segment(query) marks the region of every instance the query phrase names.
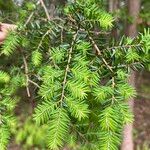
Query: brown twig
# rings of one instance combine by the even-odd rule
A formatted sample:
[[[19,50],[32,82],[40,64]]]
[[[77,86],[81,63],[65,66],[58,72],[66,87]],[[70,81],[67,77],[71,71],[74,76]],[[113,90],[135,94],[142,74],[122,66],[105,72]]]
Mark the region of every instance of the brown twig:
[[[74,129],[76,133],[84,140],[85,140],[85,142],[89,143],[85,136],[84,137],[84,133],[83,135],[80,131],[78,131],[74,125],[75,124],[71,124],[71,125],[73,129],[73,131]]]
[[[60,36],[61,40],[61,43],[63,43],[63,34],[64,30],[65,29],[61,28],[61,36],[60,34],[61,38]]]
[[[29,23],[33,16],[35,12],[32,12],[28,18],[27,19],[27,20],[24,25],[25,26]],[[38,5],[39,5],[39,1],[35,4]]]
[[[42,37],[37,48],[38,51],[42,45],[42,43],[46,36],[50,33],[51,29],[47,30],[46,32]]]
[[[40,86],[36,83],[33,81],[29,79],[28,80],[28,81],[37,87],[40,88]]]
[[[29,23],[34,14],[34,12],[32,12],[28,18],[24,25],[25,26]]]
[[[97,35],[102,35],[100,34],[105,35],[109,35],[110,33],[111,32],[98,31],[89,31],[89,33]],[[88,32],[84,29],[80,29],[81,34],[83,31],[83,33],[87,33]]]
[[[23,60],[25,69],[26,83],[26,88],[28,97],[31,97],[30,91],[28,86],[29,84],[29,78],[28,74],[29,72],[27,62],[25,57],[23,53],[22,54]]]
[[[115,88],[115,79],[116,78],[112,77],[112,88]]]
[[[47,9],[43,0],[39,0],[44,10],[48,20],[52,19],[51,18]]]
[[[89,35],[89,38],[92,43],[94,47],[97,52],[98,55],[102,57],[102,61],[103,61],[103,62],[110,71],[113,72],[112,68],[107,62],[105,59],[104,57],[103,59],[102,54],[100,50],[92,37]]]
[[[127,45],[117,46],[111,47],[104,49],[103,48],[103,52],[105,50],[111,50],[115,49],[126,48],[139,47],[142,45],[140,44],[136,44],[138,45]]]
[[[116,78],[112,77],[112,87],[114,90],[115,92],[115,79]],[[114,93],[112,96],[112,104],[114,104],[115,98]]]
[[[64,78],[62,88],[61,97],[59,103],[60,101],[62,106],[62,101],[63,101],[65,94],[64,96],[65,90],[65,88],[67,80],[67,76],[69,69],[69,67],[71,60],[73,48],[74,45],[78,34],[78,31],[77,31],[73,38],[69,52],[68,57],[67,66],[66,66]]]

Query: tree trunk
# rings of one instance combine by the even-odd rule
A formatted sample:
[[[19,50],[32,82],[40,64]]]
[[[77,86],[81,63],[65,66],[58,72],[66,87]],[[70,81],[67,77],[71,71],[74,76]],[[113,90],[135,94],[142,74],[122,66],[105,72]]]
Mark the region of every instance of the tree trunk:
[[[134,150],[133,134],[133,123],[129,124],[124,127],[123,136],[123,140],[121,148],[121,150]],[[132,71],[130,76],[129,81],[130,84],[135,87],[136,85],[135,86],[136,80],[136,73],[133,71]],[[134,104],[134,99],[130,99],[129,104],[130,107],[133,112]]]
[[[120,0],[109,0],[109,12],[112,13],[116,13],[118,11],[120,2],[118,1]],[[117,25],[118,19],[116,16],[115,21],[114,27],[111,32],[111,33],[115,40],[116,39],[117,41],[118,37],[118,32]]]
[[[116,11],[119,7],[119,0],[109,0],[109,11],[112,13]]]
[[[132,38],[135,38],[133,37],[137,36],[137,22],[140,9],[140,0],[127,0],[128,15],[133,19],[132,23],[128,23],[127,21],[126,34],[126,35]],[[133,124],[129,124],[125,126],[123,134],[123,140],[121,150],[133,150],[134,148],[132,130],[133,132]],[[133,70],[129,79],[129,83],[133,86],[136,86],[136,74]],[[129,103],[130,106],[133,112],[134,105],[134,102],[132,98]]]
[[[138,20],[140,9],[140,0],[127,0],[128,14],[130,18],[131,16],[132,20],[133,18],[132,23],[128,23],[127,21],[126,34],[126,35],[133,38],[133,37],[137,36],[137,30]]]

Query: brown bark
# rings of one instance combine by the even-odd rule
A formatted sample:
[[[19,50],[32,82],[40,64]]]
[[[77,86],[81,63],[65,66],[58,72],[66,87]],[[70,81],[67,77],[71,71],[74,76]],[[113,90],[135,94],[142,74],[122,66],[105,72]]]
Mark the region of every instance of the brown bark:
[[[137,22],[140,9],[140,0],[127,0],[128,15],[131,17],[132,17],[133,21],[132,23],[128,23],[127,21],[126,31],[126,35],[132,38],[136,36],[137,36]],[[132,150],[134,149],[133,138],[133,124],[129,124],[125,126],[123,134],[123,140],[121,150]],[[131,75],[129,79],[129,83],[133,86],[135,87],[136,85],[136,74],[133,70],[131,73]],[[133,111],[134,105],[134,101],[132,98],[129,103],[129,107],[130,106],[132,111]]]
[[[120,1],[118,0],[109,0],[109,12],[112,13],[116,13],[118,10],[120,6],[119,7]],[[116,24],[117,26],[118,19],[119,18],[115,17],[115,22],[113,30],[112,28],[112,33],[111,31],[112,37],[114,37],[116,40],[118,37],[118,30]]]
[[[133,123],[132,123],[130,124],[129,124],[124,127],[123,136],[123,141],[122,143],[121,150],[132,150],[134,149],[133,138]],[[136,84],[136,74],[133,70],[131,73],[130,79],[129,77],[129,82],[131,85],[135,87],[136,86],[135,82]],[[130,107],[133,112],[134,104],[134,99],[130,99],[129,104]]]
[[[112,13],[118,9],[119,7],[119,0],[109,0],[109,11]]]
[[[127,0],[127,5],[129,18],[130,16],[133,20],[131,21],[134,23],[128,23],[127,21],[126,34],[126,35],[130,37],[134,37],[137,36],[137,27],[139,15],[140,9],[140,0]]]

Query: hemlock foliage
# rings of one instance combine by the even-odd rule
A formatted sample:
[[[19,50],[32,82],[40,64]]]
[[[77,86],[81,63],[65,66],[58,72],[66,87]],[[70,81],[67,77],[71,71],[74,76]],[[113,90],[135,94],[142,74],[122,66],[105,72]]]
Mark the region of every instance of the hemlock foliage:
[[[123,37],[119,42],[114,45],[108,42],[108,32],[113,28],[113,17],[105,11],[103,7],[94,0],[78,0],[75,2],[69,2],[64,9],[63,17],[57,17],[50,20],[42,19],[45,15],[36,12],[42,7],[38,5],[32,11],[34,12],[33,16],[29,16],[26,12],[20,14],[21,20],[18,24],[18,29],[10,33],[4,43],[1,49],[1,59],[8,59],[1,68],[0,73],[0,150],[6,149],[11,133],[10,133],[16,121],[14,113],[14,109],[18,100],[17,93],[21,88],[26,90],[28,97],[34,95],[39,104],[35,108],[33,119],[37,124],[39,131],[43,124],[47,125],[46,141],[48,149],[58,149],[65,146],[74,149],[83,149],[117,150],[122,140],[122,130],[124,125],[133,121],[133,116],[127,104],[128,99],[136,96],[136,92],[134,88],[128,84],[128,78],[132,69],[137,70],[142,68],[149,63],[150,47],[150,29],[146,30],[135,39]],[[9,59],[11,62],[10,67],[4,68]],[[30,22],[25,22],[30,18]],[[18,141],[22,140],[18,136]]]

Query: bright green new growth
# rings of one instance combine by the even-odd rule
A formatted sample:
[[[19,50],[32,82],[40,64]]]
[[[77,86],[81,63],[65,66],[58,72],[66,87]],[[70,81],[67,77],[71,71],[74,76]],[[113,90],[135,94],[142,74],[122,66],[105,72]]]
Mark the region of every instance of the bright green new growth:
[[[10,32],[2,47],[2,49],[1,53],[7,56],[11,56],[9,55],[13,54],[14,50],[18,47],[16,46],[19,46],[20,40],[20,36],[19,38],[18,34],[14,33],[16,32],[11,31]]]
[[[49,124],[49,128],[48,143],[48,147],[52,149],[58,149],[60,145],[61,147],[63,146],[63,142],[66,137],[69,127],[69,118],[67,113],[65,109],[61,108],[58,108],[60,109],[54,111],[51,117],[51,120]]]
[[[82,149],[89,150],[93,148],[103,150],[118,150],[121,142],[122,129],[124,125],[133,121],[133,116],[129,109],[128,105],[126,104],[129,99],[136,96],[135,89],[128,84],[128,79],[131,69],[138,69],[149,63],[149,40],[150,42],[149,30],[140,35],[135,39],[130,39],[123,37],[115,46],[111,47],[111,42],[106,45],[107,41],[107,36],[102,31],[108,32],[113,26],[113,17],[109,14],[94,0],[78,0],[74,3],[68,3],[65,9],[64,19],[46,21],[42,26],[43,20],[38,25],[35,18],[19,32],[23,32],[25,36],[25,40],[33,39],[31,45],[26,45],[18,39],[18,32],[12,40],[12,34],[8,37],[0,51],[7,56],[12,56],[18,46],[22,48],[18,53],[17,63],[14,64],[16,68],[11,68],[7,70],[10,76],[6,72],[0,71],[0,94],[2,94],[1,102],[7,101],[9,108],[5,107],[0,103],[2,110],[0,108],[0,115],[6,118],[6,113],[13,114],[9,109],[13,110],[11,97],[15,95],[18,89],[22,87],[26,89],[28,97],[33,93],[36,100],[40,102],[35,108],[33,116],[34,121],[39,125],[46,124],[48,129],[46,133],[45,139],[47,139],[47,148],[54,150],[66,146],[70,147],[72,145],[78,149]],[[1,146],[5,148],[9,138],[9,131],[10,127],[7,122],[2,120],[0,125],[0,129],[6,136],[0,136]],[[99,29],[99,34],[95,36],[95,28]],[[31,85],[35,87],[35,91],[31,91]],[[12,48],[9,47],[11,42]],[[41,32],[43,33],[41,37]]]
[[[10,78],[10,77],[6,72],[2,71],[0,71],[0,83],[5,83],[9,82]]]
[[[32,55],[32,59],[33,65],[38,66],[41,64],[42,58],[42,54],[37,50],[35,51],[33,51]]]
[[[6,148],[6,146],[8,143],[10,135],[10,132],[7,127],[3,126],[1,126],[0,131],[0,138],[1,136],[0,142],[0,146],[2,150],[5,150]]]

